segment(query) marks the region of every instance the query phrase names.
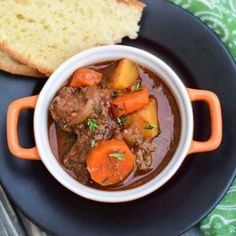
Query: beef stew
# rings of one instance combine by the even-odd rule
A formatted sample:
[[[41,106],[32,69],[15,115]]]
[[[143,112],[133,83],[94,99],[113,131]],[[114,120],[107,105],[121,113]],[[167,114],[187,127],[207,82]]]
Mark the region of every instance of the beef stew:
[[[59,162],[68,173],[80,182],[91,187],[104,190],[120,190],[133,188],[145,183],[162,171],[171,159],[178,145],[181,126],[179,110],[175,99],[168,88],[158,76],[128,59],[97,64],[78,69],[67,82],[58,92],[54,98],[49,108],[48,126],[49,130],[49,140],[54,154]]]

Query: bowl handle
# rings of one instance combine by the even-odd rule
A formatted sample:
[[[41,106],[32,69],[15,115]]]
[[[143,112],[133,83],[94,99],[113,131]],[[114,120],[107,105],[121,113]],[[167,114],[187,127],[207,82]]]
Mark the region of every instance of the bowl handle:
[[[38,152],[36,147],[30,148],[24,148],[20,146],[18,136],[18,123],[19,113],[23,110],[35,108],[38,96],[30,96],[32,97],[27,97],[16,100],[12,102],[8,108],[7,115],[7,125],[6,123],[7,129],[7,140],[9,149],[13,155],[19,158],[31,160],[40,160]]]
[[[189,154],[193,153],[206,152],[214,150],[219,147],[220,144],[222,139],[222,115],[221,106],[218,98],[216,94],[210,91],[202,90],[191,89],[187,88],[187,89],[191,102],[200,101],[206,102],[209,107],[209,109],[211,124],[211,133],[209,139],[206,141],[195,141],[193,140],[188,153]]]

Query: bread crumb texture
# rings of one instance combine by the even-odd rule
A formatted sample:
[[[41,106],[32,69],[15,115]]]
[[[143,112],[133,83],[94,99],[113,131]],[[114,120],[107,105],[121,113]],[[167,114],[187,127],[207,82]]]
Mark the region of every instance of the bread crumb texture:
[[[1,11],[0,12],[0,47],[18,60],[36,69],[45,74],[49,75],[65,60],[75,54],[83,50],[100,45],[109,45],[121,42],[122,38],[127,36],[131,39],[135,39],[139,30],[139,23],[142,13],[143,7],[137,6],[137,1],[97,0],[53,0],[49,1],[45,0],[0,0]]]

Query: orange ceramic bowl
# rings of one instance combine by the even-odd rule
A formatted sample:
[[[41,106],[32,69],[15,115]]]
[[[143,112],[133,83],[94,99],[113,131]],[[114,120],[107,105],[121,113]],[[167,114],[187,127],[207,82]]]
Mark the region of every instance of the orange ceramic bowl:
[[[41,160],[53,176],[64,186],[79,195],[92,200],[104,202],[123,202],[137,199],[146,195],[154,191],[159,188],[169,180],[176,172],[188,154],[200,152],[205,152],[214,150],[220,145],[222,137],[222,119],[220,102],[215,94],[209,91],[186,88],[177,75],[167,64],[160,59],[142,50],[131,47],[114,45],[116,46],[106,46],[93,48],[78,54],[64,62],[50,77],[44,86],[39,96],[28,97],[14,101],[9,107],[7,117],[7,135],[9,148],[13,155],[20,158],[32,160]],[[119,191],[104,191],[91,188],[81,184],[70,176],[60,165],[54,156],[49,144],[48,131],[48,107],[56,93],[65,82],[73,73],[77,69],[84,66],[100,62],[120,59],[121,58],[129,58],[132,60],[157,74],[165,83],[169,87],[177,102],[179,108],[181,119],[181,129],[180,140],[176,151],[171,160],[162,172],[147,183],[132,189]],[[210,114],[211,124],[211,133],[208,141],[199,141],[193,140],[193,127],[194,127],[192,106],[191,102],[202,101],[208,105]],[[18,117],[21,110],[35,108],[34,119],[34,131],[36,147],[28,149],[20,146],[17,133]]]

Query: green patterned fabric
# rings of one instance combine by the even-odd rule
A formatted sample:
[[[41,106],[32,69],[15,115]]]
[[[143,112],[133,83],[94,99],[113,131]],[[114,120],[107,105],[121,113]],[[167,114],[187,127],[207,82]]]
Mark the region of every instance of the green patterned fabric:
[[[188,10],[198,17],[204,22],[219,36],[231,53],[236,61],[236,0],[170,0],[180,6]]]
[[[228,49],[236,61],[236,0],[170,0],[174,3],[186,9],[191,12],[198,17],[212,29],[221,39],[225,44]],[[204,219],[200,223],[200,228],[203,233],[208,236],[236,236],[236,180],[235,180],[225,196],[212,212]]]
[[[225,196],[212,212],[203,220],[202,221],[200,225],[200,229],[207,235],[212,236],[210,235],[225,236],[223,235],[230,236],[230,235],[235,236],[236,234],[236,179]]]

